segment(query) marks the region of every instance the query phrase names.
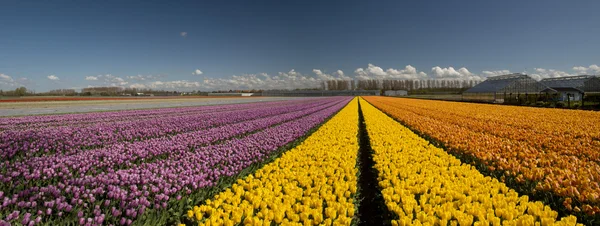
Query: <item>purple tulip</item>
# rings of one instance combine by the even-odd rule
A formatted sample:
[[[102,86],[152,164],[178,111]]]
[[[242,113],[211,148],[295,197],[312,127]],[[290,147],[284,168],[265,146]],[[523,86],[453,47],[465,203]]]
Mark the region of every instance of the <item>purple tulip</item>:
[[[20,211],[16,210],[14,211],[6,217],[6,220],[9,221],[14,220],[19,218]]]
[[[95,223],[98,223],[96,224],[102,225],[102,224],[104,221],[105,216],[103,213],[102,215],[95,217]]]

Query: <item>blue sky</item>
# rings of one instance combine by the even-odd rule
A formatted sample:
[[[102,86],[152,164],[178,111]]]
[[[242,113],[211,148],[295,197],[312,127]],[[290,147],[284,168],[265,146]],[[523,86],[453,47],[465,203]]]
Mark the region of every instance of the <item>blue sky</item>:
[[[600,74],[600,25],[600,1],[381,1],[303,1],[294,3],[279,1],[213,1],[209,2],[117,1],[8,1],[0,1],[0,89],[13,89],[22,84],[39,92],[59,88],[77,88],[108,85],[162,89],[201,90],[244,88],[287,88],[310,87],[325,79],[429,79],[484,79],[488,76],[511,72],[525,72],[536,78],[564,76],[580,74]]]

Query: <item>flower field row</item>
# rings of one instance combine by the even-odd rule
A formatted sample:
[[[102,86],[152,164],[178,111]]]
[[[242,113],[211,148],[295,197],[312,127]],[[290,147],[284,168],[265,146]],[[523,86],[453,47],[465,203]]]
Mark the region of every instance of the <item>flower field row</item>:
[[[196,113],[192,112],[184,116],[164,117],[139,121],[121,121],[110,123],[99,123],[86,127],[54,127],[41,129],[21,131],[3,131],[0,135],[0,141],[1,157],[10,159],[16,155],[25,157],[32,156],[40,156],[57,153],[63,153],[72,154],[84,149],[104,146],[123,141],[132,141],[152,138],[198,130],[214,126],[274,115],[284,112],[289,112],[325,103],[321,100],[314,103],[307,104],[303,102],[288,104],[277,104],[269,103],[265,107],[257,104],[252,108],[219,112],[202,112]]]
[[[233,96],[200,96],[202,97],[196,96],[174,96],[138,97],[83,97],[30,97],[24,98],[4,99],[0,99],[0,103],[5,102],[9,103],[12,102],[37,102],[54,101],[52,102],[59,101],[94,101],[117,100],[144,100],[167,99],[219,99],[240,98]],[[255,98],[253,97],[243,97],[246,98]]]
[[[277,118],[285,115],[287,119],[291,115],[302,116],[297,112],[313,112],[327,107],[336,103],[327,103],[323,105],[317,103],[304,106],[299,106],[276,109],[269,111],[270,116],[264,118],[252,119],[251,116],[257,116],[257,114],[249,114],[242,116],[238,116],[227,119],[217,119],[216,121],[232,123],[201,130],[179,134],[167,137],[148,138],[132,142],[120,142],[100,148],[87,150],[74,153],[62,153],[46,156],[25,158],[24,160],[6,163],[0,161],[0,166],[15,177],[18,171],[16,168],[21,168],[27,171],[35,172],[35,168],[30,168],[29,165],[43,169],[55,165],[52,167],[61,167],[55,164],[69,165],[87,162],[91,158],[102,158],[108,161],[113,161],[114,158],[117,161],[123,161],[123,159],[113,157],[111,153],[120,154],[120,157],[130,156],[123,152],[133,152],[134,156],[141,158],[145,157],[144,153],[150,152],[152,148],[158,148],[162,147],[161,143],[167,142],[171,142],[173,147],[177,144],[182,145],[187,144],[191,145],[191,142],[198,142],[198,136],[204,138],[203,142],[195,143],[198,145],[206,144],[206,142],[212,142],[217,140],[251,131],[248,126],[242,122],[254,123],[257,119],[263,121],[267,118]],[[232,129],[231,126],[237,126]],[[285,119],[281,117],[279,120]],[[272,122],[277,124],[277,121]],[[265,116],[263,112],[262,116]],[[224,131],[228,132],[224,134]]]
[[[76,127],[78,128],[92,126],[98,123],[112,123],[126,121],[130,122],[137,121],[150,120],[167,117],[183,116],[193,114],[217,112],[224,111],[248,109],[252,106],[220,105],[208,108],[189,107],[185,109],[171,108],[166,108],[171,111],[163,111],[166,109],[159,109],[150,111],[146,110],[129,110],[121,112],[111,112],[91,113],[79,114],[57,115],[29,116],[25,117],[5,118],[0,119],[5,119],[0,126],[0,131],[5,130],[15,131],[24,130],[33,130],[57,127]],[[86,114],[92,114],[95,116],[90,116]]]
[[[222,140],[226,140],[242,134],[266,128],[273,125],[298,118],[302,116],[326,109],[332,105],[328,104],[322,106],[318,106],[287,113],[283,112],[273,116],[221,126],[189,133],[180,134],[170,137],[164,137],[129,143],[120,143],[109,147],[71,154],[60,154],[49,156],[31,158],[21,161],[4,165],[0,173],[0,180],[10,186],[14,187],[33,180],[39,185],[47,181],[58,182],[86,175],[94,175],[107,170],[112,171],[137,165],[135,163],[142,160],[146,162],[153,158],[162,157],[164,158],[177,152],[198,148]]]
[[[103,112],[79,114],[53,115],[28,116],[24,117],[18,117],[0,118],[0,129],[5,130],[15,130],[37,128],[42,128],[56,126],[78,126],[100,122],[106,123],[107,122],[122,121],[139,120],[149,118],[153,118],[183,114],[188,114],[191,112],[205,112],[218,111],[226,109],[231,109],[238,106],[234,105],[214,105],[216,106],[204,107],[168,108],[148,110],[129,110],[113,112]]]
[[[347,104],[350,99],[345,97],[314,100],[309,104],[304,103],[294,107],[286,106],[274,112],[268,108],[257,107],[255,111],[268,111],[272,113],[258,117],[250,112],[241,111],[237,114],[256,116],[254,120],[248,119],[215,127],[208,130],[182,134],[169,137],[111,146],[114,150],[105,149],[87,150],[78,154],[45,156],[55,162],[40,167],[24,162],[20,165],[10,165],[18,172],[13,179],[11,172],[4,171],[3,175],[6,181],[21,180],[20,185],[13,187],[4,184],[0,197],[1,203],[0,214],[6,222],[33,224],[39,221],[57,224],[76,223],[88,224],[130,224],[136,219],[144,215],[147,211],[169,213],[172,209],[186,202],[186,197],[194,195],[219,184],[223,179],[234,176],[253,164],[261,162],[279,148],[299,138],[312,128],[318,125]],[[231,117],[222,113],[220,117]],[[42,164],[43,157],[37,162]]]
[[[515,178],[515,183],[529,193],[548,193],[560,198],[548,202],[574,213],[584,213],[589,216],[600,215],[600,127],[592,126],[600,123],[600,113],[596,112],[530,108],[408,99],[400,98],[366,97],[365,99],[380,109],[424,134],[444,144],[451,152],[476,158],[492,172],[502,172],[502,180],[505,176]]]
[[[497,180],[484,176],[472,166],[465,164],[447,153],[443,150],[432,145],[395,121],[365,101],[361,101],[361,107],[374,154],[375,167],[379,173],[378,178],[386,206],[399,217],[391,223],[395,225],[445,225],[450,224],[457,225],[533,225],[537,222],[543,225],[575,225],[577,220],[574,216],[565,217],[557,221],[558,213],[539,202],[530,202],[527,196],[519,196],[516,192]]]
[[[251,108],[255,108],[259,106],[266,107],[282,105],[290,105],[300,103],[309,103],[313,101],[313,98],[293,101],[277,101],[262,103],[246,103],[204,106],[185,107],[175,108],[169,108],[138,110],[126,110],[114,112],[103,112],[76,114],[50,115],[31,116],[19,117],[0,117],[0,131],[5,130],[23,130],[61,126],[73,126],[80,127],[97,123],[108,123],[122,121],[138,121],[166,117],[174,117],[174,116],[224,111],[241,110]]]
[[[349,225],[353,219],[355,212],[354,204],[357,187],[357,172],[356,166],[358,147],[358,104],[356,98],[330,120],[321,127],[297,147],[287,152],[273,162],[264,166],[254,174],[239,180],[230,188],[200,206],[195,206],[187,212],[186,221],[198,223],[202,225],[236,225],[242,223],[248,225],[294,224],[315,225],[319,224],[332,225]]]

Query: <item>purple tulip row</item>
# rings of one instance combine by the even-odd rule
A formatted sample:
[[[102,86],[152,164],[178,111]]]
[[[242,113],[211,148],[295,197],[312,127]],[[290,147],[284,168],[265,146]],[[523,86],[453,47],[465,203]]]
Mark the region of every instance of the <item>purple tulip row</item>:
[[[24,130],[50,127],[65,126],[83,126],[96,123],[108,123],[118,121],[140,120],[168,116],[193,113],[203,111],[219,111],[223,109],[229,109],[233,107],[233,105],[219,105],[202,108],[203,107],[199,107],[173,108],[144,110],[130,110],[110,112],[82,113],[74,114],[56,115],[29,116],[6,118],[0,118],[0,130]]]
[[[287,109],[281,109],[273,116],[221,126],[199,131],[179,134],[171,137],[164,137],[130,143],[120,143],[99,149],[83,151],[72,155],[60,154],[51,156],[37,157],[4,165],[0,164],[3,169],[0,173],[0,181],[14,186],[27,183],[33,180],[38,184],[56,182],[86,175],[94,175],[100,172],[108,172],[136,165],[137,161],[144,162],[174,153],[179,150],[194,149],[220,140],[224,140],[250,132],[266,128],[273,125],[298,118],[327,108],[337,103],[337,102],[314,106],[308,108],[301,106],[294,106],[298,110],[287,111]]]
[[[219,112],[215,112],[203,114],[193,114],[185,116],[173,117],[135,122],[124,121],[110,124],[95,124],[94,126],[81,128],[73,127],[61,127],[23,131],[5,131],[0,134],[0,156],[4,159],[9,159],[18,154],[22,156],[37,156],[64,152],[71,153],[75,153],[83,149],[88,149],[102,146],[122,141],[132,141],[140,139],[145,139],[198,130],[214,126],[221,125],[241,120],[247,120],[252,118],[268,116],[272,114],[271,110],[283,108],[293,109],[295,105],[287,105],[281,106],[275,105],[264,108],[257,104],[257,107],[238,111]],[[257,109],[263,109],[258,112]]]
[[[80,223],[100,224],[111,223],[128,225],[148,209],[167,209],[184,195],[215,185],[224,177],[236,175],[249,166],[262,161],[279,148],[303,136],[312,128],[322,123],[327,118],[347,104],[351,98],[345,97],[329,99],[334,105],[311,114],[306,112],[300,118],[280,123],[256,120],[247,125],[254,128],[265,128],[249,135],[206,146],[199,147],[167,143],[171,140],[164,140],[167,144],[156,149],[170,148],[170,153],[163,159],[144,163],[125,169],[102,172],[96,175],[86,175],[82,177],[68,179],[55,185],[39,186],[33,185],[17,193],[8,195],[0,194],[0,198],[3,202],[0,208],[0,215],[7,216],[4,220],[21,223],[26,213],[30,221],[41,217],[42,222],[60,218],[78,219]],[[192,144],[209,142],[205,136],[200,134],[176,141]],[[228,130],[243,128],[232,125],[227,129],[223,128],[223,134]],[[216,130],[207,136],[220,136]],[[277,121],[277,117],[267,119]],[[286,117],[292,117],[291,113]]]
[[[5,130],[26,130],[60,126],[73,126],[80,127],[97,123],[108,123],[120,121],[138,121],[164,117],[170,117],[179,115],[194,114],[206,112],[212,112],[234,110],[240,110],[250,108],[254,108],[258,105],[263,106],[272,106],[286,104],[291,104],[298,101],[278,101],[276,102],[261,103],[259,104],[255,103],[233,104],[224,105],[204,106],[187,107],[177,108],[169,108],[142,110],[129,110],[114,112],[84,113],[78,114],[57,115],[31,116],[4,118],[0,118],[0,131]],[[299,100],[306,102],[311,100]]]
[[[225,125],[225,124],[238,122],[263,117],[294,111],[300,110],[325,103],[327,103],[327,100],[320,100],[318,101],[313,101],[313,103],[305,104],[305,102],[292,102],[293,104],[285,103],[287,104],[278,104],[281,105],[277,107],[271,106],[271,102],[264,108],[259,105],[250,110],[246,110],[235,112],[222,112],[219,114],[200,114],[205,116],[210,115],[209,120],[194,120],[190,123],[186,125],[185,120],[190,118],[180,119],[179,124],[185,124],[181,127],[187,128],[191,131],[184,131],[187,132],[192,132],[201,129],[209,128],[213,126]],[[80,152],[82,150],[77,148],[65,151],[61,154],[72,154]],[[101,147],[110,147],[111,144],[120,144],[117,142],[105,142],[97,146]],[[31,158],[26,158],[21,160],[14,160],[17,162],[27,162]],[[144,130],[160,131],[160,128],[147,128]],[[150,136],[139,139],[143,140],[151,139],[162,136],[148,137]],[[0,166],[3,167],[9,163],[6,162],[0,162]],[[52,154],[46,154],[41,157],[52,156]],[[195,130],[188,128],[194,128],[195,125]],[[130,129],[134,131],[134,128]],[[124,131],[120,132],[124,134]]]

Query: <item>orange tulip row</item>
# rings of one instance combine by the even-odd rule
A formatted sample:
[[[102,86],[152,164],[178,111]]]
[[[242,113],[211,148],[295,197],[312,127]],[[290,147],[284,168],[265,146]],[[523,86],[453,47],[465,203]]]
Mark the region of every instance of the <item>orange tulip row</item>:
[[[481,174],[475,167],[465,164],[442,149],[434,146],[371,105],[361,100],[361,108],[373,153],[374,167],[378,172],[378,179],[382,195],[389,210],[395,213],[399,217],[391,221],[392,225],[553,225],[577,225],[577,218],[572,215],[558,218],[558,213],[540,202],[532,202],[527,195],[520,195],[498,180]]]
[[[381,97],[364,97],[372,104],[398,120],[428,136],[443,143],[449,151],[474,157],[481,161],[492,171],[504,171],[506,175],[515,177],[518,183],[538,182],[531,192],[550,192],[564,199],[563,204],[567,209],[591,215],[600,214],[600,127],[594,125],[600,124],[600,113],[596,112],[493,105]]]

